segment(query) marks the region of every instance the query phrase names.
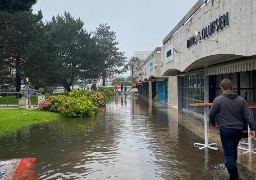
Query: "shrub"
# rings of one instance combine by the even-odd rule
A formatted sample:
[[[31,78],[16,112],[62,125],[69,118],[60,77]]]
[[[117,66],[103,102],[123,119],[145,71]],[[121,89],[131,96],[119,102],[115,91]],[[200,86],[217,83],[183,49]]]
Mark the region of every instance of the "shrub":
[[[73,91],[69,93],[69,96],[73,98],[81,98],[86,97],[90,99],[95,105],[105,105],[106,97],[103,95],[104,94],[98,91]]]
[[[114,88],[112,87],[100,87],[98,88],[99,92],[102,92],[105,96],[106,94],[106,97],[112,96],[114,93]]]
[[[71,97],[66,100],[66,102],[62,103],[59,107],[58,109],[61,115],[65,116],[66,117],[89,117],[94,115],[97,110],[97,106],[94,105],[92,101],[84,96],[84,98],[71,98]]]
[[[95,99],[96,99],[98,105],[103,105],[101,106],[105,105],[106,99],[106,98],[101,92],[93,91],[92,92],[90,95],[90,97],[94,98]]]
[[[68,98],[68,96],[59,95],[57,96],[50,96],[49,99],[52,103],[52,105],[50,109],[50,111],[55,112],[59,112],[59,109],[58,109]]]
[[[89,117],[95,114],[99,105],[105,105],[106,100],[108,96],[113,94],[114,89],[108,88],[100,88],[100,90],[96,91],[73,91],[68,93],[68,96],[62,95],[54,96],[50,96],[48,100],[47,98],[46,100],[39,103],[38,108],[40,110],[56,112],[58,112],[62,115],[66,117]]]
[[[47,99],[44,100],[39,102],[38,105],[38,110],[45,111],[50,111],[51,107],[52,107],[52,103],[51,100]]]

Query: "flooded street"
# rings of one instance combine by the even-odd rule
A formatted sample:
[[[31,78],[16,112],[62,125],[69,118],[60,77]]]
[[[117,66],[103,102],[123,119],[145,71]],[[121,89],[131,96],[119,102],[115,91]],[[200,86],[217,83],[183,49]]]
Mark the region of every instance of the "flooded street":
[[[207,150],[200,150],[192,144],[203,140],[179,123],[180,114],[171,108],[159,107],[157,108],[135,96],[131,96],[126,99],[118,96],[105,107],[100,109],[96,117],[84,120],[72,119],[64,119],[54,122],[37,125],[23,129],[16,133],[0,138],[0,160],[27,157],[37,157],[35,173],[39,179],[91,179],[150,180],[159,179],[182,180],[203,180],[210,179],[223,180],[228,179],[228,174],[224,166],[224,159],[221,151]],[[241,179],[247,180],[256,179],[256,174],[249,171],[240,164]]]

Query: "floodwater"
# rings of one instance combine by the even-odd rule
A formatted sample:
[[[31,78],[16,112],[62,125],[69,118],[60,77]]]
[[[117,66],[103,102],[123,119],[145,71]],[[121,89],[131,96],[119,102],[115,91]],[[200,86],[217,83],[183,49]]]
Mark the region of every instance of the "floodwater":
[[[224,166],[224,161],[222,152],[213,150],[200,150],[192,145],[195,143],[203,140],[190,131],[190,130],[179,123],[180,114],[170,108],[152,106],[152,102],[145,102],[137,96],[130,96],[126,98],[118,96],[104,108],[100,108],[97,116],[89,119],[62,119],[56,122],[44,123],[25,128],[15,133],[0,138],[0,160],[27,157],[33,157],[37,158],[35,173],[38,179],[50,180],[63,179],[86,179],[90,180],[94,179],[101,180],[109,179],[126,180],[159,180],[163,179],[170,180],[223,180],[228,179],[228,174]],[[242,179],[247,180],[256,179],[256,174],[239,165]]]

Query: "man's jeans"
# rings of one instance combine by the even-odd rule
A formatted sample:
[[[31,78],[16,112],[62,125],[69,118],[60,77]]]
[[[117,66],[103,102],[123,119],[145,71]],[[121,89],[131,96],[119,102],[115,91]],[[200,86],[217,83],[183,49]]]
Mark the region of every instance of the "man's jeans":
[[[230,128],[220,128],[220,135],[223,148],[224,152],[225,160],[225,165],[227,168],[230,175],[230,180],[234,180],[239,179],[238,177],[237,162],[236,164],[237,156],[237,149],[240,139],[241,141],[242,135],[242,130]]]

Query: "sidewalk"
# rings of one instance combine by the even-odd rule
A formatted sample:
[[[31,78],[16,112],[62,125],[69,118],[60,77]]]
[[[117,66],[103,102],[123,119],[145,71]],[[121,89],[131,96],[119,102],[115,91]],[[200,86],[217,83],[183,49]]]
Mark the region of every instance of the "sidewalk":
[[[27,109],[25,108],[21,108],[21,106],[13,104],[0,104],[0,109]],[[26,108],[30,110],[33,109],[37,109],[37,105],[28,105],[28,108]]]
[[[203,119],[198,118],[194,116],[184,112],[179,112],[176,109],[168,107],[168,118],[176,119],[178,123],[202,139],[200,143],[204,143],[204,126]],[[256,172],[256,153],[243,153],[244,151],[238,149],[238,163],[243,166],[247,168],[249,171]],[[217,143],[218,150],[223,151],[219,134],[218,135],[219,129],[215,127],[209,127],[209,143]],[[256,139],[252,140],[253,148],[255,148],[256,143]],[[158,105],[156,105],[153,101],[152,105],[158,107]],[[241,140],[247,142],[247,138],[243,139]],[[157,108],[160,110],[161,112],[161,108]],[[211,151],[215,151],[213,150],[208,150]],[[245,147],[247,148],[247,144]],[[224,158],[223,156],[223,160],[224,162]],[[196,148],[198,147],[193,147]]]

